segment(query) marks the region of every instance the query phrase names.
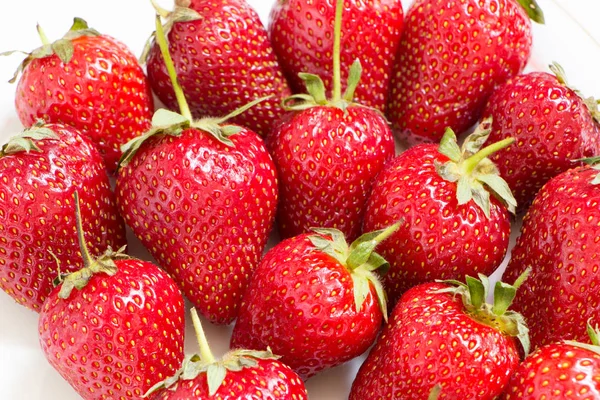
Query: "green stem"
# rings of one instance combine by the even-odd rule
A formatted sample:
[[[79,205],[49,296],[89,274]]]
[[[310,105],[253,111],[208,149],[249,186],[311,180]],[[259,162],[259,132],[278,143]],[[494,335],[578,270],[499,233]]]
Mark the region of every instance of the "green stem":
[[[211,351],[209,346],[199,317],[195,308],[191,308],[191,314],[192,320],[196,335],[197,340],[200,350],[200,355],[204,363],[211,364],[215,363],[215,359]]]
[[[467,159],[463,161],[462,166],[466,174],[470,174],[481,161],[486,158],[500,150],[501,150],[509,146],[515,142],[515,138],[508,138],[501,141],[492,144],[486,147]]]
[[[341,49],[341,40],[342,18],[344,4],[344,0],[337,0],[336,7],[334,30],[333,66],[333,101],[336,102],[341,100],[341,57],[340,53]]]
[[[42,28],[40,24],[37,24],[37,29],[38,33],[43,45],[49,45],[50,43],[50,42]]]
[[[75,213],[76,220],[76,224],[77,234],[84,264],[84,268],[88,268],[93,264],[94,260],[88,250],[84,236],[84,232],[83,227],[81,215],[80,205],[78,192],[76,191],[74,192],[74,196],[76,215]]]
[[[170,55],[166,38],[160,17],[157,13],[156,18],[156,40],[159,46],[175,93],[180,110],[181,115],[191,121],[193,118],[183,91],[178,81],[173,61]]]

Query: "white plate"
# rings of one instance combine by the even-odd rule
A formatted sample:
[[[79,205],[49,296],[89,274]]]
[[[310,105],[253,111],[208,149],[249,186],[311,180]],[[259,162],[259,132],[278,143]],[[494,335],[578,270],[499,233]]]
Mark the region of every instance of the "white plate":
[[[153,10],[147,0],[106,0],[102,1],[54,0],[5,1],[1,2],[4,20],[0,27],[0,52],[14,49],[29,50],[40,45],[35,29],[36,22],[42,24],[49,38],[57,38],[69,27],[74,16],[84,17],[94,28],[118,38],[139,54],[148,34],[153,30]],[[600,63],[600,27],[595,21],[600,12],[600,2],[596,0],[538,0],[546,15],[547,25],[534,27],[534,50],[529,69],[543,69],[552,61],[557,60],[565,67],[571,83],[589,95],[600,95],[600,80],[597,73]],[[75,400],[80,398],[47,363],[39,347],[37,332],[37,314],[17,305],[5,293],[0,293],[0,400]],[[331,400],[346,399],[355,373],[363,357],[344,365],[321,373],[307,382],[310,398],[314,400]],[[14,86],[4,83],[11,77],[19,62],[18,55],[0,59],[0,143],[22,129],[14,110]],[[227,352],[230,327],[218,327],[205,322],[205,328],[215,355]],[[258,11],[266,23],[271,4],[276,0],[248,0]],[[130,237],[130,248],[133,254],[145,258],[149,258],[138,241]],[[186,351],[196,351],[194,337],[188,324]],[[594,40],[587,36],[581,26],[585,27]],[[406,10],[411,1],[403,1]],[[579,26],[568,14],[580,22]],[[167,6],[169,0],[160,2]]]

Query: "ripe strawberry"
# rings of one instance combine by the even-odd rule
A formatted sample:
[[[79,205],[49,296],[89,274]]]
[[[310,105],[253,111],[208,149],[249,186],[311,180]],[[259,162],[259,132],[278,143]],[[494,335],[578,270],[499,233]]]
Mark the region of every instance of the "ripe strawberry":
[[[43,46],[29,53],[19,68],[12,81],[22,72],[17,88],[15,103],[20,120],[27,127],[41,118],[48,122],[54,122],[73,126],[93,140],[102,154],[107,170],[114,171],[121,154],[120,146],[149,128],[153,109],[153,101],[150,89],[143,71],[131,51],[120,42],[89,28],[85,21],[76,18],[72,27],[63,38],[51,44],[38,26]]]
[[[332,229],[315,229],[316,234],[305,234],[283,241],[268,252],[256,270],[243,300],[231,340],[231,348],[270,349],[282,357],[282,361],[304,377],[310,377],[319,371],[342,363],[360,355],[373,343],[379,330],[383,316],[387,316],[385,293],[374,270],[390,266],[379,255],[373,252],[375,247],[398,228],[397,224],[385,230],[364,234],[349,247],[340,231]]]
[[[487,120],[476,132],[467,138],[461,150],[452,131],[447,131],[440,145],[422,144],[408,150],[389,163],[376,179],[367,205],[363,229],[368,231],[382,228],[403,217],[405,222],[395,234],[380,247],[381,254],[390,262],[391,268],[383,281],[392,305],[410,287],[437,279],[464,279],[465,275],[490,274],[502,263],[509,244],[510,228],[509,211],[513,211],[516,204],[506,184],[500,177],[496,168],[487,156],[511,143],[510,138],[481,149],[490,132],[490,124]]]
[[[527,358],[514,373],[502,399],[507,400],[535,400],[539,399],[592,400],[600,398],[600,330],[588,326],[589,335],[593,345],[587,345],[576,342],[558,342],[541,347]]]
[[[340,229],[349,240],[359,237],[367,196],[374,178],[394,152],[393,136],[384,117],[376,111],[353,102],[353,95],[361,77],[361,65],[358,61],[353,64],[345,95],[341,97],[340,68],[339,57],[334,57],[334,86],[332,99],[326,100],[324,84],[318,76],[310,74],[301,74],[310,94],[293,96],[287,100],[288,107],[296,112],[285,117],[273,130],[266,140],[279,173],[281,201],[278,210],[278,224],[280,236],[286,238],[309,232],[312,227],[324,227]],[[335,54],[339,56],[340,46],[342,1],[338,0],[335,31]]]
[[[176,285],[166,273],[151,263],[130,258],[109,248],[105,254],[94,260],[88,251],[85,242],[81,240],[81,251],[83,255],[83,268],[69,275],[58,277],[59,286],[50,293],[40,313],[39,326],[40,344],[49,362],[74,389],[85,399],[94,400],[103,399],[112,400],[139,399],[157,381],[172,375],[183,360],[184,328],[184,305],[183,298]],[[78,234],[83,235],[77,194],[75,197],[77,225]]]
[[[343,33],[341,40],[341,64],[349,67],[356,59],[360,59],[366,67],[363,78],[364,84],[357,88],[355,97],[358,103],[384,111],[387,101],[392,68],[402,31],[404,14],[400,0],[351,0],[344,3]],[[294,91],[298,93],[305,91],[303,80],[297,75],[302,72],[308,72],[319,76],[324,80],[326,87],[332,87],[333,73],[329,60],[334,49],[334,36],[335,0],[290,0],[274,2],[270,17],[269,26],[270,38],[283,70]],[[341,78],[347,80],[347,76]]]
[[[167,19],[166,27],[168,34],[169,47],[183,91],[188,94],[192,114],[198,118],[229,113],[258,98],[272,96],[271,98],[243,114],[235,117],[231,120],[264,136],[269,132],[273,123],[284,113],[280,101],[291,93],[277,61],[266,32],[256,12],[243,0],[176,0],[174,12],[158,9],[161,15]],[[147,68],[153,91],[170,110],[177,110],[178,104],[159,46],[154,42],[142,58],[147,58]]]
[[[393,125],[394,134],[411,145],[423,142],[438,142],[447,126],[461,134],[478,120],[488,98],[496,86],[522,71],[529,58],[532,42],[531,26],[528,16],[538,22],[543,22],[543,14],[534,0],[501,0],[490,2],[471,0],[452,1],[440,0],[417,0],[408,11],[406,22],[391,80],[391,92],[388,105],[388,116]]]
[[[272,227],[277,201],[277,181],[275,167],[260,137],[248,129],[224,123],[229,118],[207,118],[193,122],[183,95],[178,87],[182,104],[182,115],[159,109],[154,118],[155,127],[142,137],[132,141],[127,146],[117,180],[117,200],[121,214],[137,236],[156,259],[173,277],[189,300],[212,322],[228,324],[235,319],[240,302],[251,274],[258,263]],[[167,56],[166,40],[159,38]],[[159,20],[157,31],[162,32]]]
[[[394,310],[380,337],[360,369],[353,383],[349,400],[381,400],[386,399],[421,400],[427,397],[437,384],[442,388],[438,399],[493,400],[500,394],[519,364],[519,355],[514,337],[519,337],[526,353],[528,348],[527,329],[519,314],[507,310],[522,279],[512,286],[500,282],[496,284],[493,305],[485,303],[489,284],[485,276],[480,275],[481,281],[468,277],[466,285],[459,282],[422,284],[406,292]]]
[[[531,329],[532,344],[534,348],[565,339],[583,341],[589,340],[584,326],[590,318],[597,318],[600,311],[600,277],[598,273],[600,254],[600,167],[585,166],[569,170],[553,178],[542,187],[525,216],[521,232],[505,274],[510,279],[527,267],[532,267],[532,274],[517,297],[516,309],[524,315]]]
[[[600,114],[595,99],[584,99],[578,91],[569,88],[564,70],[555,63],[549,67],[557,76],[541,72],[536,72],[516,77],[497,89],[486,106],[485,115],[494,119],[490,141],[511,137],[516,139],[515,145],[495,154],[491,158],[496,164],[511,188],[521,209],[525,209],[531,202],[540,188],[551,178],[573,167],[573,160],[600,154]]]
[[[211,398],[220,399],[253,399],[257,398],[273,400],[279,399],[308,400],[307,393],[303,381],[288,366],[278,361],[278,357],[273,355],[271,351],[235,350],[228,353],[220,360],[216,361],[211,352],[205,337],[196,311],[192,308],[192,318],[196,331],[201,353],[187,357],[181,369],[172,377],[154,386],[147,395],[150,400],[202,400]]]
[[[39,123],[11,139],[0,149],[0,287],[21,304],[38,312],[52,288],[52,281],[57,275],[56,263],[50,253],[59,259],[66,273],[80,268],[81,261],[74,219],[72,198],[74,190],[80,190],[82,201],[86,206],[83,216],[84,234],[91,246],[92,255],[101,254],[109,245],[118,248],[126,244],[124,225],[118,212],[101,156],[89,140],[81,136],[74,128],[62,125]]]

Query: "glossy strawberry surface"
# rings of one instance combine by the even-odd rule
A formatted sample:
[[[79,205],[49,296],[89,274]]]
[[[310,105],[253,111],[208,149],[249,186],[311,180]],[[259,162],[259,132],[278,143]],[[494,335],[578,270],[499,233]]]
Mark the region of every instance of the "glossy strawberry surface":
[[[56,124],[45,125],[54,131],[58,138],[33,141],[41,151],[20,152],[0,156],[0,287],[19,303],[38,312],[53,287],[51,282],[58,274],[56,263],[50,251],[60,260],[62,272],[69,272],[79,268],[81,261],[74,216],[73,191],[78,190],[84,209],[82,216],[85,237],[89,244],[91,253],[97,255],[104,252],[108,246],[117,249],[126,244],[124,225],[118,213],[114,196],[100,155],[89,139],[83,137],[73,128]]]
[[[348,68],[358,58],[363,66],[363,76],[362,83],[355,93],[355,101],[384,112],[387,100],[392,69],[403,26],[404,16],[401,2],[397,0],[353,0],[344,2],[341,47],[342,82],[346,82]],[[335,0],[291,0],[274,2],[269,21],[270,37],[275,51],[287,78],[295,93],[305,92],[304,83],[299,77],[297,73],[306,72],[318,75],[324,80],[326,87],[332,87],[332,63],[335,9]]]

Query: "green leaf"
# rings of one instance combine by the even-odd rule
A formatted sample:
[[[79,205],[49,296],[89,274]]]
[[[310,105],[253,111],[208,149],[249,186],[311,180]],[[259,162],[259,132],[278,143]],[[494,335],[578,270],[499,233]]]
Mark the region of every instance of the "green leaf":
[[[557,78],[559,82],[567,86],[569,86],[569,85],[566,72],[562,66],[557,62],[553,61],[549,66],[549,68],[551,71]]]
[[[461,159],[461,151],[459,145],[458,147],[457,138],[454,132],[451,128],[447,128],[438,148],[438,151],[442,154],[446,155],[449,159],[455,162],[459,162]]]
[[[473,197],[470,185],[468,176],[461,176],[458,181],[457,186],[457,196],[458,204],[462,205],[468,203]]]
[[[490,218],[491,210],[491,206],[490,193],[486,190],[482,184],[474,180],[471,184],[471,189],[472,197],[475,203],[481,208],[488,219]]]
[[[4,145],[0,151],[0,157],[6,155],[19,153],[24,151],[28,153],[32,151],[40,152],[41,150],[34,141],[53,139],[59,139],[58,135],[51,129],[41,126],[34,125],[31,129],[28,129],[13,137]]]
[[[313,231],[320,235],[310,235],[308,238],[316,249],[325,253],[337,260],[340,264],[345,266],[347,265],[348,251],[348,246],[343,233],[337,229],[329,228],[312,228]],[[331,239],[327,239],[328,236]]]
[[[507,284],[500,281],[496,283],[494,294],[494,302],[492,310],[494,314],[500,316],[505,314],[516,296],[517,289],[512,285]]]
[[[359,59],[357,58],[352,65],[349,72],[348,81],[345,93],[344,92],[343,98],[346,102],[351,103],[353,101],[356,89],[358,86],[361,78],[362,72],[362,66]]]
[[[545,19],[544,14],[542,10],[537,3],[536,0],[517,0],[519,4],[523,7],[530,19],[537,23],[541,24],[545,24]]]
[[[587,323],[586,329],[592,345],[596,346],[600,346],[600,331],[597,325],[595,329],[591,324],[591,318]]]
[[[432,389],[429,395],[428,400],[437,400],[441,394],[442,388],[440,384],[436,384]]]
[[[351,274],[354,286],[353,290],[354,294],[354,298],[356,310],[357,313],[360,313],[365,300],[370,291],[369,281],[367,280],[365,276],[359,273]]]
[[[156,111],[153,116],[152,121],[152,125],[155,127],[165,127],[175,125],[179,125],[192,122],[185,117],[178,113],[165,109],[161,108]]]
[[[486,300],[486,289],[483,282],[470,276],[466,276],[466,283],[469,290],[471,303],[474,307],[478,309],[482,307]]]
[[[51,45],[53,51],[59,58],[64,64],[68,64],[71,60],[73,56],[74,52],[74,47],[71,41],[66,39],[60,39],[56,41]]]
[[[84,19],[77,17],[75,17],[72,25],[70,29],[70,31],[77,31],[90,29],[88,24]]]
[[[319,76],[313,74],[305,73],[298,73],[299,77],[304,81],[307,91],[312,98],[313,98],[315,103],[319,105],[326,105],[327,103],[326,92],[324,84],[322,80]]]
[[[485,175],[478,175],[477,179],[485,184],[502,200],[507,204],[507,207],[511,213],[516,214],[517,201],[513,195],[511,190],[508,184],[500,175],[492,174],[487,174]]]
[[[387,324],[388,319],[387,296],[382,284],[379,278],[373,273],[366,274],[366,276],[369,281],[373,286],[375,290],[377,297],[378,304],[382,313],[384,319]]]
[[[598,157],[594,157],[579,159],[575,161],[579,161],[585,163],[585,164],[593,166],[597,164],[600,164],[600,156],[596,156]]]
[[[462,148],[461,156],[459,159],[463,158],[466,159],[470,157],[479,152],[487,141],[491,133],[492,129],[492,118],[487,118],[480,123],[472,134],[467,137],[464,142]]]
[[[274,97],[274,95],[269,95],[254,100],[242,106],[223,117],[215,119],[216,123],[220,125],[233,118],[238,116],[242,114],[253,107],[265,101]]]
[[[383,276],[389,271],[390,265],[382,256],[375,252],[373,252],[367,261],[367,262],[362,265],[366,271],[378,271],[379,274]]]
[[[353,270],[360,267],[368,261],[376,246],[391,236],[395,232],[398,230],[403,221],[399,221],[385,229],[364,234],[352,243],[346,263],[347,267]]]
[[[225,378],[227,373],[227,369],[223,366],[218,364],[210,364],[207,369],[207,378],[209,390],[209,396],[214,396],[222,384]]]

